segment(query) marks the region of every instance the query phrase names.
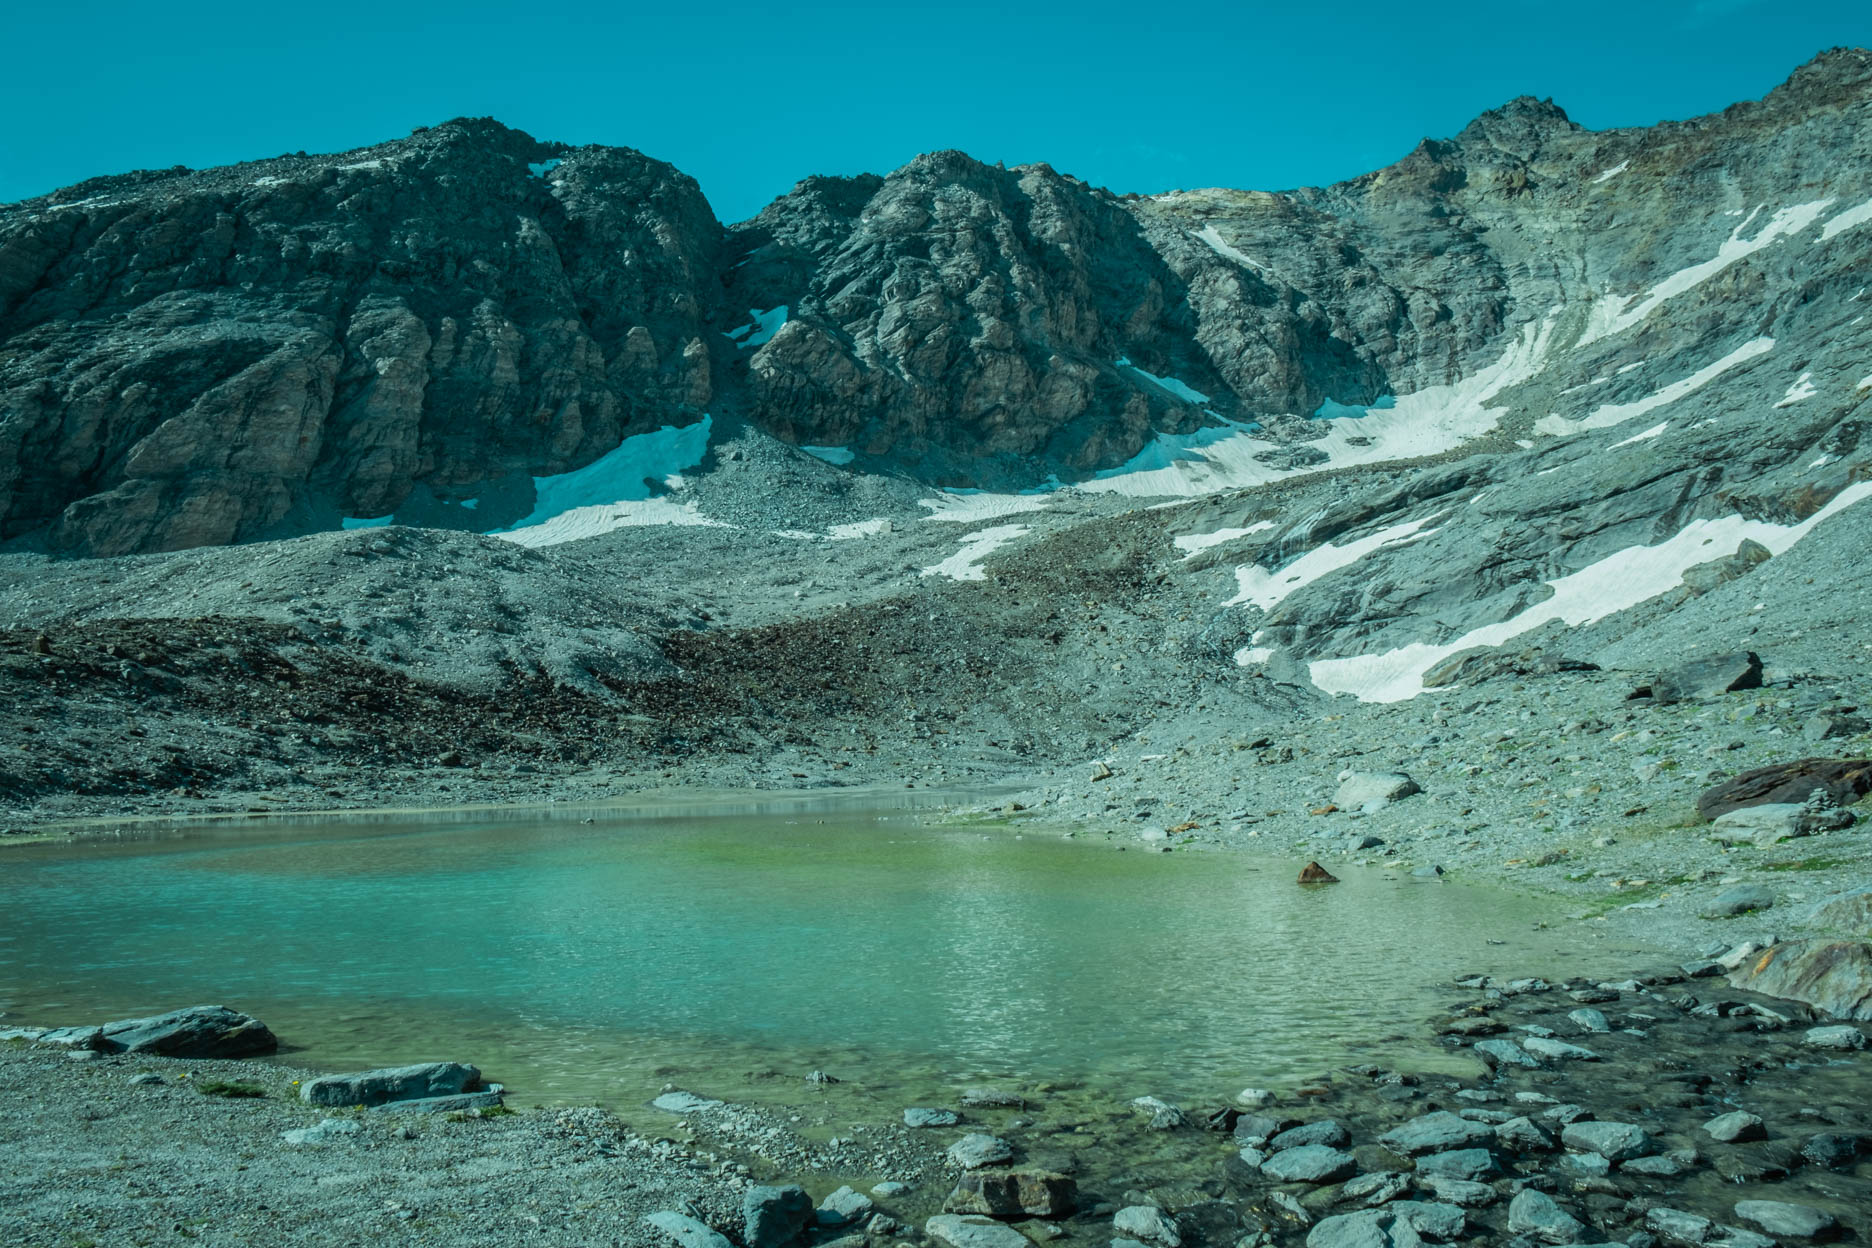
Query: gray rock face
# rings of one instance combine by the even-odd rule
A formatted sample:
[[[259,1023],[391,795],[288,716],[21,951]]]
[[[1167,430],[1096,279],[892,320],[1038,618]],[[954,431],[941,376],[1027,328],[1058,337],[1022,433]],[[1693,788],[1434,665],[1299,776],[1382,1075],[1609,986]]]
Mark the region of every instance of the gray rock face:
[[[1477,1041],[1473,1050],[1491,1066],[1509,1066],[1533,1069],[1540,1066],[1541,1062],[1512,1040],[1496,1038]]]
[[[1584,1223],[1564,1210],[1548,1194],[1532,1189],[1526,1189],[1516,1195],[1510,1204],[1508,1214],[1508,1230],[1514,1234],[1531,1235],[1544,1242],[1557,1245],[1579,1243],[1587,1229]]]
[[[1013,1157],[1012,1147],[1006,1140],[983,1133],[970,1133],[958,1140],[947,1150],[946,1155],[951,1163],[965,1170],[973,1170],[985,1166],[1002,1164],[1011,1161]]]
[[[1472,1148],[1433,1153],[1416,1158],[1416,1172],[1425,1176],[1436,1175],[1475,1182],[1499,1174],[1501,1168],[1490,1151],[1484,1148]]]
[[[475,1090],[481,1083],[480,1070],[470,1065],[444,1062],[379,1069],[351,1074],[323,1076],[305,1082],[300,1089],[301,1099],[310,1104],[332,1106],[374,1106],[396,1101],[406,1101],[461,1094]]]
[[[1712,1138],[1724,1143],[1734,1143],[1765,1139],[1767,1135],[1763,1119],[1756,1115],[1739,1110],[1720,1115],[1706,1122],[1703,1128]]]
[[[1872,938],[1872,885],[1847,890],[1823,899],[1807,912],[1806,921],[1814,926],[1837,931],[1865,938]]]
[[[960,1116],[953,1111],[935,1108],[908,1108],[903,1111],[902,1119],[905,1125],[914,1128],[931,1128],[956,1126],[960,1121]]]
[[[235,1058],[275,1052],[279,1041],[263,1022],[224,1006],[203,1004],[159,1015],[104,1024],[102,1028],[102,1041],[97,1047],[106,1051],[195,1058]]]
[[[1379,1142],[1393,1152],[1405,1157],[1416,1157],[1424,1154],[1451,1151],[1487,1144],[1494,1139],[1495,1129],[1490,1124],[1474,1122],[1447,1111],[1435,1111],[1405,1123],[1381,1136]]]
[[[1811,940],[1781,942],[1744,963],[1729,976],[1729,982],[1736,987],[1806,1003],[1839,1020],[1872,1021],[1872,942]]]
[[[1743,885],[1726,890],[1718,895],[1705,912],[1708,917],[1732,917],[1758,910],[1766,910],[1774,905],[1775,897],[1771,889],[1758,885]]]
[[[809,1194],[799,1185],[768,1186],[756,1185],[748,1188],[743,1195],[744,1248],[780,1248],[798,1238],[812,1218],[815,1209]]]
[[[1735,1205],[1735,1215],[1739,1220],[1750,1223],[1770,1235],[1798,1239],[1814,1239],[1828,1234],[1837,1228],[1837,1221],[1831,1214],[1811,1207],[1794,1203],[1763,1200],[1742,1200]]]
[[[869,1197],[846,1184],[832,1192],[820,1204],[816,1212],[816,1220],[822,1228],[839,1227],[857,1220],[871,1212],[873,1208],[873,1201]]]
[[[731,1242],[725,1237],[697,1219],[672,1211],[661,1211],[645,1216],[644,1222],[672,1240],[681,1248],[732,1248]]]
[[[1654,702],[1667,703],[1715,697],[1723,694],[1761,687],[1763,666],[1759,656],[1753,652],[1739,652],[1735,654],[1712,656],[1675,667],[1653,678],[1650,686]]]
[[[1062,1217],[1070,1215],[1077,1205],[1076,1181],[1064,1175],[1037,1169],[965,1171],[944,1203],[944,1212],[985,1215],[999,1218]]]
[[[1161,1245],[1165,1248],[1180,1248],[1182,1237],[1173,1218],[1161,1209],[1146,1204],[1121,1208],[1114,1217],[1113,1226],[1116,1232],[1145,1243]]]
[[[1863,1049],[1867,1046],[1866,1034],[1859,1028],[1844,1024],[1808,1029],[1803,1038],[1803,1042],[1810,1047],[1855,1051]]]
[[[952,1213],[932,1216],[924,1223],[924,1230],[930,1237],[952,1248],[1032,1248],[1033,1242],[1013,1228],[984,1218],[966,1218]]]
[[[1562,1131],[1562,1142],[1566,1147],[1597,1155],[1608,1161],[1617,1162],[1657,1152],[1657,1144],[1637,1125],[1612,1122],[1589,1121],[1569,1123]]]
[[[1326,1119],[1294,1127],[1276,1134],[1267,1140],[1267,1148],[1272,1152],[1310,1145],[1316,1145],[1339,1148],[1350,1142],[1350,1135],[1337,1121]]]
[[[1280,1182],[1329,1183],[1350,1177],[1356,1171],[1356,1162],[1352,1154],[1322,1145],[1303,1145],[1275,1153],[1260,1165],[1261,1174]]]
[[[1402,773],[1354,772],[1342,782],[1333,799],[1333,804],[1345,810],[1374,811],[1400,799],[1421,792],[1420,786],[1410,777]]]
[[[160,550],[252,539],[303,513],[313,527],[334,527],[337,515],[379,516],[405,505],[419,486],[468,524],[457,502],[504,480],[516,491],[481,528],[509,522],[531,506],[530,475],[569,470],[616,446],[621,434],[697,420],[710,399],[720,228],[692,180],[629,149],[564,148],[485,121],[458,121],[342,157],[291,157],[150,179],[106,178],[0,211],[0,334],[13,360],[0,383],[0,538],[44,527],[58,547],[97,554]],[[543,177],[528,168],[557,161]]]
[[[357,1121],[345,1119],[325,1119],[313,1126],[285,1131],[281,1138],[288,1144],[296,1146],[321,1145],[361,1134],[363,1128]]]

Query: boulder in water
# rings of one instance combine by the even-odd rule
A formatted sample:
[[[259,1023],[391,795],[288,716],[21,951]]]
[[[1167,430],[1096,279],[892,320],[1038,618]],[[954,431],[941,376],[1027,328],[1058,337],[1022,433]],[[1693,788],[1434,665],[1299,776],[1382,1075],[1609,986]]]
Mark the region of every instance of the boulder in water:
[[[229,1059],[276,1052],[279,1040],[261,1021],[222,1005],[198,1005],[154,1016],[107,1023],[102,1028],[102,1042],[97,1047],[105,1051],[137,1053],[180,1058]]]
[[[1299,873],[1298,882],[1302,884],[1316,884],[1335,883],[1341,881],[1315,861],[1310,863]]]

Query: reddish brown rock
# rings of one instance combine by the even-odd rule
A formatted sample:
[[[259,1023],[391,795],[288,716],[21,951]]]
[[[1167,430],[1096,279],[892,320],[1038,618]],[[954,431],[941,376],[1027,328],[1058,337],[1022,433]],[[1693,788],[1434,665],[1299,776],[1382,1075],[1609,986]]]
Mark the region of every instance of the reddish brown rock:
[[[1298,877],[1298,882],[1304,884],[1319,884],[1340,882],[1337,878],[1315,861],[1307,864]]]
[[[1851,805],[1872,790],[1872,759],[1845,760],[1809,758],[1748,771],[1706,790],[1697,801],[1700,816],[1709,821],[1732,810],[1770,803],[1804,803],[1814,789],[1824,789],[1839,805]]]

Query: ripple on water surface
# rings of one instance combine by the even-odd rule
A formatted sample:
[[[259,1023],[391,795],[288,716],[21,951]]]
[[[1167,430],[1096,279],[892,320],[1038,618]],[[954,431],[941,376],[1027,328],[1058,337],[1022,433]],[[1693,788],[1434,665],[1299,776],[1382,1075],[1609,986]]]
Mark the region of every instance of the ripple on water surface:
[[[528,1100],[630,1101],[677,1071],[840,1068],[946,1077],[1068,1078],[1199,1089],[1306,1077],[1415,1025],[1437,1006],[1438,986],[1471,969],[1563,974],[1569,965],[1543,905],[1513,894],[1336,865],[1345,882],[1325,889],[1295,886],[1296,863],[1229,854],[1116,852],[1101,835],[1070,842],[1045,829],[933,830],[904,815],[629,819],[506,818],[266,829],[236,840],[19,848],[0,875],[0,1006],[22,1020],[89,1021],[201,1001],[227,1002],[268,1020],[302,1065],[340,1067],[446,1057],[477,1061]]]

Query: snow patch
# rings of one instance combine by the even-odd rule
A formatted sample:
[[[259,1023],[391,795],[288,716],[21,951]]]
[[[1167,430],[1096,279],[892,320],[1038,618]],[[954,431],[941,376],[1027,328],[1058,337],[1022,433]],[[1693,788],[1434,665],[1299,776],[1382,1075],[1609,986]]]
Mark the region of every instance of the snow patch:
[[[1838,494],[1821,510],[1798,525],[1784,526],[1734,515],[1694,521],[1659,545],[1628,547],[1573,573],[1548,582],[1553,596],[1501,622],[1477,628],[1443,645],[1416,643],[1380,654],[1314,661],[1308,665],[1312,682],[1328,694],[1349,693],[1368,703],[1410,700],[1425,690],[1421,679],[1432,666],[1457,653],[1480,646],[1495,647],[1557,619],[1573,628],[1589,625],[1676,588],[1687,568],[1732,553],[1744,539],[1757,541],[1776,556],[1786,552],[1821,523],[1872,495],[1872,482],[1857,482]]]
[[[1809,471],[1826,466],[1835,461],[1835,457],[1830,454],[1824,454],[1806,465],[1804,471]]]
[[[548,545],[622,528],[651,524],[720,524],[699,516],[693,503],[679,506],[666,499],[652,499],[651,481],[681,482],[680,471],[698,465],[706,454],[713,418],[708,416],[687,427],[666,426],[657,431],[625,438],[618,447],[585,467],[562,474],[534,478],[535,506],[528,515],[507,528],[491,533],[528,545]]]
[[[854,451],[847,447],[827,446],[802,446],[798,449],[830,464],[841,466],[851,464],[856,457]]]
[[[986,570],[979,565],[987,556],[1008,543],[1028,533],[1029,527],[1022,525],[1002,525],[979,531],[968,536],[958,552],[940,563],[920,570],[923,577],[936,575],[945,576],[958,581],[980,581],[986,578]]]
[[[1271,647],[1251,647],[1238,648],[1233,657],[1237,665],[1242,667],[1264,664],[1272,658],[1274,651]]]
[[[573,508],[537,524],[490,534],[526,547],[542,547],[597,536],[624,528],[656,526],[735,527],[700,513],[696,502],[678,503],[667,498],[649,499]]]
[[[1774,404],[1775,409],[1785,408],[1812,397],[1818,393],[1817,389],[1811,382],[1812,373],[1804,373],[1788,389],[1783,398]]]
[[[1872,389],[1872,375],[1868,375],[1867,377],[1859,381],[1855,387],[1855,392]]]
[[[724,333],[741,348],[758,347],[768,342],[787,321],[789,310],[789,305],[779,305],[769,310],[750,309],[751,322]]]
[[[1742,239],[1742,233],[1760,212],[1759,208],[1734,229],[1713,258],[1670,275],[1641,296],[1608,296],[1593,303],[1588,324],[1575,346],[1581,346],[1636,326],[1662,303],[1697,286],[1750,255],[1785,237],[1800,233],[1836,201],[1830,198],[1782,208],[1752,239]]]
[[[1244,266],[1266,273],[1272,273],[1272,269],[1267,265],[1250,257],[1224,241],[1214,225],[1209,224],[1193,236],[1206,244],[1217,253]]]
[[[1759,336],[1703,369],[1632,403],[1603,405],[1578,422],[1549,414],[1535,423],[1535,433],[1563,435],[1614,426],[1676,401],[1699,389],[1727,371],[1774,349],[1775,339]]]
[[[527,167],[530,175],[535,177],[542,178],[562,164],[562,158],[553,158],[542,162],[534,163],[528,163]]]
[[[1607,181],[1628,169],[1630,164],[1629,158],[1614,166],[1603,171],[1591,179],[1592,184],[1601,184]]]
[[[1495,429],[1502,408],[1488,405],[1499,393],[1540,373],[1551,347],[1555,320],[1551,318],[1525,326],[1497,362],[1459,381],[1396,397],[1392,407],[1368,407],[1361,418],[1324,420],[1326,435],[1303,444],[1289,445],[1254,436],[1253,426],[1230,424],[1185,435],[1160,434],[1126,465],[1101,472],[1073,488],[1087,493],[1115,493],[1138,497],[1189,497],[1252,486],[1347,467],[1438,455]],[[1279,467],[1279,459],[1306,446],[1326,455],[1324,463]]]
[[[1261,521],[1246,527],[1226,528],[1203,534],[1179,536],[1172,542],[1177,549],[1186,552],[1185,558],[1192,557],[1202,550],[1273,528],[1274,521]]]
[[[1845,231],[1872,221],[1872,199],[1867,202],[1845,211],[1831,218],[1823,225],[1820,237],[1822,243]]]
[[[1194,389],[1176,378],[1155,375],[1146,370],[1131,363],[1127,357],[1121,356],[1114,362],[1118,367],[1130,369],[1171,394],[1187,402],[1198,405],[1208,404],[1209,396]]]
[[[958,523],[974,523],[982,520],[1046,509],[1050,504],[1044,496],[1029,494],[998,494],[975,490],[944,491],[935,497],[918,500],[919,505],[933,512],[925,520]]]
[[[369,160],[340,165],[336,167],[339,171],[354,170],[372,170],[382,168],[384,164],[383,158]]]
[[[1338,569],[1350,565],[1375,550],[1412,543],[1439,530],[1424,528],[1441,517],[1439,515],[1395,525],[1342,546],[1329,542],[1315,548],[1282,569],[1272,572],[1259,565],[1237,568],[1238,594],[1223,606],[1232,606],[1246,603],[1268,610],[1296,591]]]
[[[1644,431],[1612,445],[1608,449],[1615,449],[1656,438],[1662,435],[1669,428],[1669,421],[1658,424]]]
[[[857,540],[893,531],[893,522],[888,518],[875,518],[862,521],[835,525],[830,528],[827,534],[828,540]]]

